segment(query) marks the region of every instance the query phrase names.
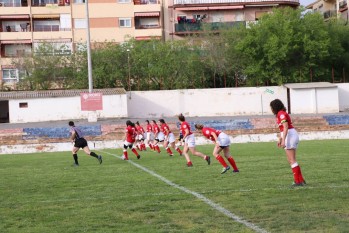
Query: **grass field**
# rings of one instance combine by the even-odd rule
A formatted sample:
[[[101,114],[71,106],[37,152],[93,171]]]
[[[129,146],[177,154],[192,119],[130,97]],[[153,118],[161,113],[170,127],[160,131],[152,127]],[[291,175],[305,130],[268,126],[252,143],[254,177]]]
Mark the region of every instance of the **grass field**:
[[[70,152],[11,155],[0,155],[0,232],[51,232],[152,232],[269,232],[349,232],[349,178],[348,165],[349,147],[348,140],[330,140],[326,141],[302,141],[298,153],[298,160],[308,185],[300,188],[290,188],[293,178],[283,150],[276,148],[275,143],[262,143],[232,144],[231,149],[241,173],[236,174],[231,172],[221,175],[221,165],[213,158],[209,167],[204,160],[192,156],[194,167],[186,168],[185,159],[177,155],[170,157],[163,151],[160,155],[153,152],[141,153],[142,158],[138,161],[133,154],[129,153],[130,162],[119,159],[122,153],[120,149],[104,150],[99,153],[103,155],[103,164],[99,165],[97,160],[79,152],[80,167],[71,167],[73,160]],[[211,154],[213,145],[197,147],[203,152]],[[237,218],[242,218],[245,222],[237,222]]]

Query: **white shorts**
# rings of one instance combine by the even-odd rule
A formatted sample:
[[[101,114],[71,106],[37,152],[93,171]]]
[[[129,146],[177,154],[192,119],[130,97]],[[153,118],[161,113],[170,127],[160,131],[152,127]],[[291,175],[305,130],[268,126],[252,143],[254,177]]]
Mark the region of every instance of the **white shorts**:
[[[190,135],[185,138],[185,142],[188,146],[190,148],[195,147],[195,138],[194,134],[192,134]]]
[[[297,132],[294,128],[290,129],[289,128],[285,141],[285,148],[283,149],[297,149],[299,141],[299,136]],[[281,136],[283,136],[282,133],[281,131]]]
[[[167,136],[166,141],[169,141],[167,142],[171,143],[175,142],[176,139],[173,133],[171,133]]]
[[[150,141],[154,140],[154,136],[152,132],[146,132],[146,138],[149,142]]]
[[[159,132],[156,137],[155,140],[158,140],[160,142],[164,141],[165,137],[165,135],[161,132]]]
[[[136,136],[136,140],[138,140],[139,141],[144,139],[144,136],[141,134],[140,134]]]
[[[221,132],[218,137],[218,141],[220,146],[225,147],[230,146],[231,142],[229,136],[226,134],[222,132]]]

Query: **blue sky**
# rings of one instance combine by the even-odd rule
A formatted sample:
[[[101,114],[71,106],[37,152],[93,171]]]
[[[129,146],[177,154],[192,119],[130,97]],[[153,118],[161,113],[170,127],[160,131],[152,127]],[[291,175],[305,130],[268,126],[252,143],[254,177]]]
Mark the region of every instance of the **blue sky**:
[[[300,0],[300,4],[304,6],[306,6],[316,1],[317,0]]]

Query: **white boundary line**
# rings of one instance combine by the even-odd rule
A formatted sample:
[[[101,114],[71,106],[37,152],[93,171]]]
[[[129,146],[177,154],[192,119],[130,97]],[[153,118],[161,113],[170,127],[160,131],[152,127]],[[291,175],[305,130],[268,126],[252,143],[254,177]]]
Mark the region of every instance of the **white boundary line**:
[[[256,232],[261,233],[268,233],[267,231],[254,224],[247,221],[236,215],[232,213],[228,210],[218,204],[214,202],[202,195],[196,192],[190,190],[184,187],[172,182],[169,180],[159,175],[153,171],[146,168],[130,160],[126,161],[130,163],[136,167],[146,172],[162,181],[167,184],[184,192],[192,195],[196,197],[200,200],[204,202],[216,210],[222,213],[236,222],[240,223],[253,230]],[[121,157],[114,154],[102,151],[99,151],[99,152],[111,155],[117,158],[122,159]]]

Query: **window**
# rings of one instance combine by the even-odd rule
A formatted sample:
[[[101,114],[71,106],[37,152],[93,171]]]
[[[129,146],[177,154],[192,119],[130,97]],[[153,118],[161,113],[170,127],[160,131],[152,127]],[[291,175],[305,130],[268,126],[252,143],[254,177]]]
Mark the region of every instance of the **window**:
[[[2,81],[5,82],[18,82],[19,80],[18,70],[16,69],[3,69],[2,72]]]
[[[58,42],[52,42],[48,44],[37,42],[33,44],[34,50],[36,54],[38,54],[43,53],[49,55],[70,55],[72,50],[72,43],[70,42],[60,42],[56,41]]]
[[[68,32],[71,28],[71,15],[69,14],[61,14],[60,17],[60,28],[63,30],[68,30]]]
[[[131,26],[131,18],[120,18],[119,21],[119,26],[121,27],[130,28]]]
[[[19,103],[19,108],[28,108],[28,103],[26,102],[23,102]]]
[[[85,3],[85,0],[74,0],[74,3]]]
[[[2,4],[2,6],[11,7],[20,7],[21,5],[21,0],[2,0],[0,1]]]
[[[86,29],[87,27],[87,23],[86,19],[74,19],[74,28],[77,29]]]

